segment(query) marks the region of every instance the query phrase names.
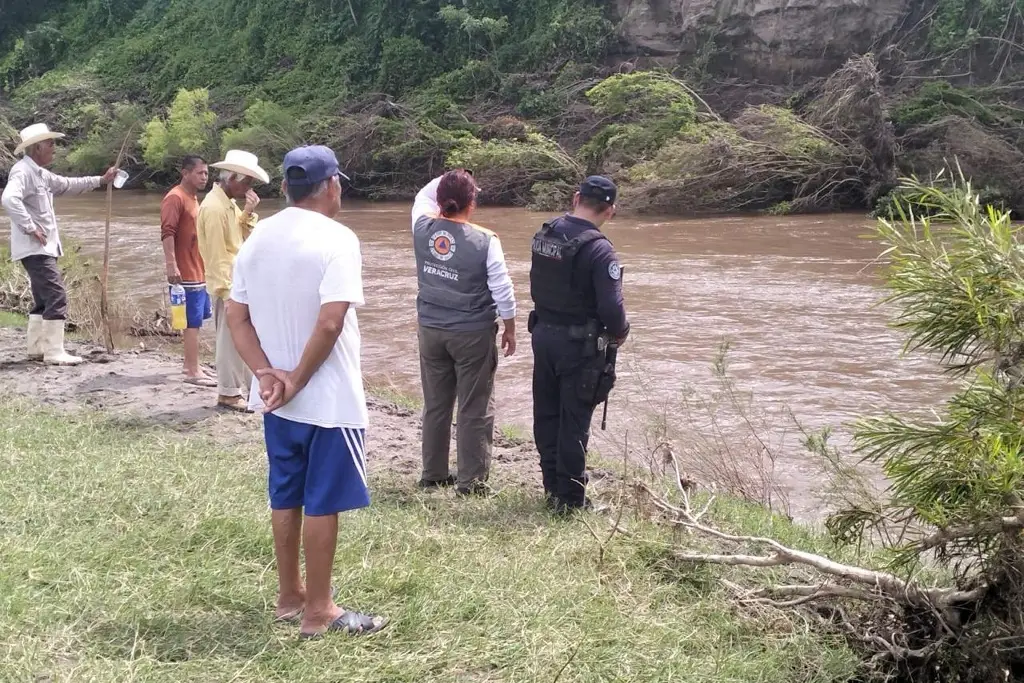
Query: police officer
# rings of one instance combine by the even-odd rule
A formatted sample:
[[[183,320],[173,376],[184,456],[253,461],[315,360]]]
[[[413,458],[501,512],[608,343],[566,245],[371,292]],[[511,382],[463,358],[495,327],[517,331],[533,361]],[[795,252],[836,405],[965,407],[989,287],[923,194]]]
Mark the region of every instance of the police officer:
[[[621,268],[612,244],[599,228],[615,214],[616,185],[606,177],[590,176],[582,183],[573,199],[573,211],[545,223],[533,239],[530,278],[531,296],[535,306],[529,321],[535,364],[533,378],[534,432],[548,505],[559,513],[590,506],[585,494],[585,457],[594,408],[606,399],[614,380],[614,370],[607,362],[608,343],[622,344],[630,331],[621,291]]]

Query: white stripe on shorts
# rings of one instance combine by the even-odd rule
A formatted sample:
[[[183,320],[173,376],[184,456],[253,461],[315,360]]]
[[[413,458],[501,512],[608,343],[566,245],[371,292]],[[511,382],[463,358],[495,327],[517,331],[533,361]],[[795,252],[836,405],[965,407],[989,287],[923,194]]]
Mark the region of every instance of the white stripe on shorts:
[[[362,430],[347,428],[340,428],[349,450],[352,455],[353,461],[360,475],[364,485],[367,485],[367,478],[365,472],[365,466],[363,438]]]

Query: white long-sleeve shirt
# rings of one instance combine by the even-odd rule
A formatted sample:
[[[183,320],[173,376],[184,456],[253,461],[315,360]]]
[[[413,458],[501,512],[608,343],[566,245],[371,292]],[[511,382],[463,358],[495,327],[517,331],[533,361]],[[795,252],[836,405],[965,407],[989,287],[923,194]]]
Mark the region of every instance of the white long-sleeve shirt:
[[[499,317],[506,321],[516,317],[516,303],[514,286],[508,271],[500,241],[496,235],[488,242],[487,263],[488,288],[495,303]],[[441,178],[437,177],[421,189],[416,196],[411,214],[413,232],[418,221],[422,216],[440,217],[440,208],[436,199],[437,188]]]
[[[100,187],[102,180],[100,176],[77,178],[69,178],[58,175],[40,166],[30,157],[26,156],[12,166],[7,184],[0,200],[11,221],[11,257],[14,262],[33,255],[61,256],[63,252],[53,202],[54,196],[83,193]],[[47,239],[46,245],[41,244],[32,233],[41,228]]]

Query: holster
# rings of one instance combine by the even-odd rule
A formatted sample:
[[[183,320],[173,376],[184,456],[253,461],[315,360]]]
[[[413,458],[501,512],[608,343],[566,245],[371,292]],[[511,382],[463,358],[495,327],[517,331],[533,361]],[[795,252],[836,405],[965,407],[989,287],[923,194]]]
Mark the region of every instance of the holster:
[[[595,347],[594,356],[587,359],[579,374],[577,384],[577,392],[580,399],[588,406],[597,406],[607,400],[616,382],[615,356],[608,347],[598,352]]]

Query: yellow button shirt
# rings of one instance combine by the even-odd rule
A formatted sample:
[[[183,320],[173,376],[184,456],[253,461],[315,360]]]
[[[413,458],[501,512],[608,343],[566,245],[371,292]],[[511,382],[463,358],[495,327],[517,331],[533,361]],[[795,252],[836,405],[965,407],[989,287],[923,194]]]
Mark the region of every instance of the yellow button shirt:
[[[229,298],[232,280],[232,271],[235,258],[243,242],[250,235],[258,220],[258,215],[254,213],[247,216],[224,191],[219,184],[215,184],[201,204],[197,220],[197,233],[199,249],[205,265],[207,288],[210,294],[225,300]]]

